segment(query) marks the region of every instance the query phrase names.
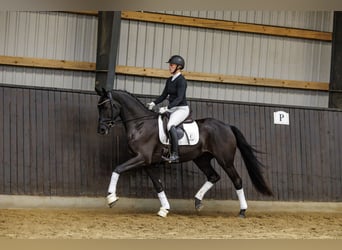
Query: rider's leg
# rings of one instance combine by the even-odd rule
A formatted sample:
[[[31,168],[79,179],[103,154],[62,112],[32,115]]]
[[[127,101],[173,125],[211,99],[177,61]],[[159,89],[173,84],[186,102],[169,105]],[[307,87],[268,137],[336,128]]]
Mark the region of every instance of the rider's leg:
[[[176,129],[176,126],[183,122],[188,116],[190,111],[188,106],[178,106],[180,107],[175,107],[170,110],[171,112],[169,121],[167,126],[167,130],[168,130],[170,135],[171,151],[169,162],[176,162],[179,160],[178,147],[178,141]]]
[[[169,160],[171,162],[178,162],[179,158],[178,149],[178,140],[176,128],[177,127],[173,126],[170,128],[169,135],[170,133],[171,150],[171,152]]]

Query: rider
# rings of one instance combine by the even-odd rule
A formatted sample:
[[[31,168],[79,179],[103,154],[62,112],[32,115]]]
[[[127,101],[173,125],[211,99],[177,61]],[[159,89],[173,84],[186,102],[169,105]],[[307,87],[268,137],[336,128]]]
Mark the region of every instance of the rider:
[[[170,118],[167,125],[167,129],[169,133],[171,140],[171,151],[170,158],[166,160],[170,162],[178,162],[179,158],[178,151],[178,140],[177,136],[176,127],[184,121],[188,116],[190,111],[187,103],[186,96],[187,81],[184,77],[181,72],[185,65],[185,61],[181,56],[177,55],[173,55],[168,61],[169,65],[169,70],[172,76],[167,79],[165,87],[161,95],[157,99],[152,102],[147,104],[148,108],[152,110],[154,106],[162,102],[168,97],[169,104],[165,107],[161,107],[158,112],[162,114],[166,112],[170,112]]]

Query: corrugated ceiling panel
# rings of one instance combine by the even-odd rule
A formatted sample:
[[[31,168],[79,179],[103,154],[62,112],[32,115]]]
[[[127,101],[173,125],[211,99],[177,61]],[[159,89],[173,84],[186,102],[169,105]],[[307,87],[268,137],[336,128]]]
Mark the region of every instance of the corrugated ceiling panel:
[[[97,28],[97,18],[95,17],[56,12],[0,12],[0,32],[2,35],[0,39],[0,54],[4,55],[25,57],[42,58],[61,60],[95,62],[96,58]],[[11,84],[51,87],[87,90],[94,90],[94,80],[95,74],[87,72],[74,72],[62,70],[54,70],[27,68],[18,68],[1,66],[0,79],[2,83]]]
[[[303,11],[281,10],[277,11],[265,10],[231,10],[213,11],[210,10],[206,11],[161,11],[157,13],[174,14],[184,16],[198,17],[205,18],[240,22],[260,24],[266,25],[281,26],[296,28],[315,30],[322,31],[332,32],[333,11]]]
[[[329,81],[331,44],[326,42],[222,31],[123,20],[122,22],[118,63],[122,65],[159,68],[167,69],[166,60],[173,54],[182,54],[186,60],[186,70],[211,73],[313,81]],[[56,12],[0,12],[0,50],[3,55],[95,62],[96,58],[97,26],[97,17]],[[310,106],[327,106],[328,94],[315,91],[304,91],[223,84],[212,84],[200,82],[189,82],[189,95],[193,97],[258,102],[271,102],[285,104],[294,104],[292,96],[303,98],[308,101],[295,100],[296,103],[304,103]],[[255,23],[328,31],[332,30],[333,11],[252,11],[176,11],[166,12],[172,14]],[[42,86],[60,87],[87,90],[93,90],[94,74],[89,73],[5,67],[1,67],[0,79],[3,83]],[[157,95],[162,91],[164,79],[147,79],[118,76],[117,85],[135,93],[140,93]]]
[[[128,29],[128,35],[121,38],[120,47],[119,64],[132,66],[166,68],[165,62],[171,54],[180,54],[184,56],[187,64],[186,69],[190,71],[260,77],[312,81],[329,81],[330,63],[326,60],[330,57],[331,49],[330,43],[325,42],[251,34],[219,31],[204,29],[198,29],[168,25],[152,24],[147,25],[145,22],[123,21],[123,27]],[[156,27],[164,26],[164,32],[159,31],[156,37]],[[322,57],[324,63],[320,63]]]
[[[94,81],[95,77],[94,73],[90,72],[81,72],[75,71],[57,70],[30,68],[21,67],[1,66],[0,64],[0,82],[4,84],[12,84],[28,86],[61,88],[80,90],[87,90],[94,91]]]
[[[87,61],[95,62],[96,58],[97,26],[97,18],[95,17],[56,12],[0,12],[0,31],[3,35],[0,45],[0,53],[4,55],[43,58],[62,60]]]
[[[318,91],[296,90],[278,88],[258,87],[252,86],[234,85],[218,84],[212,83],[210,84],[203,82],[188,81],[188,85],[187,94],[189,98],[197,98],[208,99],[225,100],[258,103],[285,104],[285,105],[304,106],[327,107],[328,103],[328,98],[325,92]],[[159,95],[164,88],[165,80],[157,78],[151,78],[127,76],[118,75],[116,79],[118,89],[124,89],[130,92],[138,94]]]
[[[308,40],[243,33],[194,28],[123,20],[122,27],[125,31],[121,37],[120,45],[119,64],[124,65],[142,67],[151,67],[167,69],[165,62],[171,54],[182,54],[186,60],[186,70],[199,72],[283,79],[296,80],[329,82],[331,45],[329,42],[312,41]],[[253,102],[270,102],[282,104],[313,106],[328,106],[328,93],[316,91],[307,91],[273,88],[258,88],[251,86],[242,86],[236,85],[199,83],[189,84],[189,96],[196,97]],[[332,12],[313,11],[309,12],[285,11],[169,11],[164,13],[209,18],[223,19],[243,22],[256,23],[330,31],[332,27]],[[154,89],[160,89],[159,83],[163,84],[163,80],[158,80],[157,86],[154,80],[150,82],[134,82],[138,80],[130,79],[126,87],[135,93],[160,94]],[[298,96],[301,98],[292,98],[290,95]],[[121,83],[122,87],[126,83]],[[150,83],[153,87],[149,88]]]

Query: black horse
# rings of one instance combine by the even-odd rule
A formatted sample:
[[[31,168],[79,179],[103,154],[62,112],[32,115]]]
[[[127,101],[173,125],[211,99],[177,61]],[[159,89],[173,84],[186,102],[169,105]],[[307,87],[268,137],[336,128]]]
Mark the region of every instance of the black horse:
[[[152,170],[152,166],[163,162],[163,155],[167,150],[168,146],[161,143],[158,135],[158,113],[147,109],[143,103],[127,91],[117,90],[97,94],[101,95],[98,104],[99,117],[98,124],[98,133],[103,134],[108,134],[110,128],[113,126],[117,119],[121,119],[126,131],[129,149],[134,153],[134,157],[116,167],[112,175],[108,191],[107,201],[110,208],[118,199],[116,192],[116,186],[120,174],[126,171],[139,167],[143,167],[152,181],[161,203],[161,207],[158,213],[161,217],[166,217],[170,207],[163,189],[162,183]],[[207,180],[195,196],[195,208],[199,211],[202,207],[202,200],[205,194],[220,178],[220,177],[211,164],[211,160],[215,158],[219,164],[227,174],[235,187],[240,204],[240,209],[239,216],[244,218],[247,205],[242,186],[242,181],[234,166],[234,159],[237,146],[240,150],[241,154],[252,182],[257,191],[265,195],[272,195],[272,192],[265,181],[261,171],[262,163],[256,158],[255,154],[256,150],[248,143],[239,129],[234,126],[226,124],[218,120],[211,118],[204,119],[196,120],[199,130],[199,140],[197,144],[191,146],[185,145],[179,147],[180,162],[184,162],[192,160],[206,176]]]

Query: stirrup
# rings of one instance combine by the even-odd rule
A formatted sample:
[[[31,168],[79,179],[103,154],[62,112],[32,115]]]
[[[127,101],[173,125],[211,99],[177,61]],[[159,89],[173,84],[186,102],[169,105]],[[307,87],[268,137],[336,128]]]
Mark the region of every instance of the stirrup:
[[[162,156],[163,160],[168,161],[170,163],[178,163],[179,161],[179,156],[175,154],[170,154],[172,155],[168,158],[164,156]]]

